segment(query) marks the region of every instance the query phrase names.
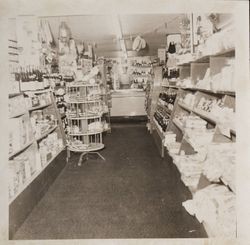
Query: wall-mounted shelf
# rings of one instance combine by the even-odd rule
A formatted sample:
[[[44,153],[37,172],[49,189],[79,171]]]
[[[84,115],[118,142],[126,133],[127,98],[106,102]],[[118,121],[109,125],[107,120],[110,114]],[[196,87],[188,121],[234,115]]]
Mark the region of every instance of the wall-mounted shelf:
[[[78,117],[68,116],[66,117],[70,120],[82,120],[95,119],[100,118],[103,114],[102,112],[101,114],[88,116],[80,116]]]
[[[212,57],[223,56],[227,54],[228,55],[234,56],[235,52],[235,48],[231,48],[223,50],[222,50],[213,54],[207,54],[199,57],[195,57],[193,60],[189,60],[182,63],[177,63],[178,66],[183,66],[190,65],[192,63],[204,63],[209,62],[209,58]]]
[[[36,137],[36,141],[39,141],[47,136],[52,132],[59,126],[57,125],[52,126],[48,131],[47,131],[37,138]]]
[[[32,175],[30,179],[29,179],[22,185],[20,187],[18,191],[14,196],[9,199],[9,206],[20,194],[21,193],[41,174],[42,170],[41,171],[37,171]],[[59,151],[58,151],[56,155],[51,158],[43,167],[43,169],[47,167],[47,165],[49,165],[61,152],[64,148]]]
[[[23,111],[19,112],[15,114],[10,115],[9,118],[13,118],[18,117],[25,114],[26,112],[27,111]]]
[[[23,151],[31,145],[34,141],[35,140],[32,140],[30,141],[24,145],[19,149],[10,154],[9,155],[9,159],[12,158],[19,153]]]
[[[41,105],[29,108],[28,110],[30,111],[39,110],[37,109],[42,109],[51,105],[52,105],[52,103],[48,103],[50,104]]]

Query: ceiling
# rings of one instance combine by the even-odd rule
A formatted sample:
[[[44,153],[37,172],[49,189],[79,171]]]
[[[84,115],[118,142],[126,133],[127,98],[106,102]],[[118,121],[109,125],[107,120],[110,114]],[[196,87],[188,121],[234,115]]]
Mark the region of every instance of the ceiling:
[[[54,37],[56,41],[58,40],[59,26],[62,21],[65,21],[71,30],[72,36],[77,42],[82,41],[86,43],[96,44],[95,51],[98,56],[113,57],[118,57],[121,53],[121,46],[118,39],[124,39],[125,41],[126,50],[128,51],[132,49],[132,41],[135,36],[139,35],[145,39],[149,47],[144,51],[140,51],[139,55],[156,55],[159,47],[166,47],[166,34],[177,33],[179,32],[180,19],[184,15],[180,14],[139,14],[137,15],[92,15],[53,17],[46,17],[50,25]]]

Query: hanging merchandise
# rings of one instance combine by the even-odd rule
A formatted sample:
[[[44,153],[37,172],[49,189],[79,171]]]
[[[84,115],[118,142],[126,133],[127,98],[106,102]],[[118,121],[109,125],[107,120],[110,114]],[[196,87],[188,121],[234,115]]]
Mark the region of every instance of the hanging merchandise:
[[[84,57],[85,47],[84,42],[79,42],[81,43],[77,43],[76,48],[77,46],[78,56],[79,60],[83,58]]]
[[[170,42],[169,45],[168,49],[168,53],[172,54],[175,53],[176,53],[176,49],[175,44],[174,42]]]
[[[61,56],[65,54],[68,54],[69,52],[69,47],[67,43],[63,42],[59,39],[58,43],[59,51],[58,52],[60,56],[61,54]]]
[[[32,16],[19,16],[16,21],[18,46],[19,50],[19,64],[24,67],[31,65],[34,65],[39,66],[40,64],[40,54],[41,44],[38,39],[39,27],[38,19]]]
[[[179,55],[184,54],[185,54],[191,51],[191,37],[190,22],[190,18],[186,13],[181,20],[180,27],[180,32],[181,38],[180,42],[181,48],[178,50],[177,48],[177,52]]]
[[[70,38],[69,43],[69,51],[72,57],[72,58],[76,60],[77,58],[77,51],[75,42],[73,38]]]
[[[39,22],[39,29],[38,38],[42,44],[43,41],[44,42],[46,43],[48,47],[55,47],[55,43],[53,35],[51,31],[51,29],[48,21],[44,19],[41,19]]]
[[[71,33],[70,29],[66,24],[65,22],[61,22],[60,26],[59,27],[59,40],[63,43],[69,43],[69,41],[71,37]]]
[[[142,38],[139,36],[137,36],[134,40],[132,47],[133,50],[138,51],[145,48],[146,46],[146,41]]]
[[[203,44],[207,39],[209,37],[213,34],[213,24],[205,14],[193,14],[194,35],[194,45],[196,45]]]
[[[81,56],[84,57],[85,49],[85,45],[83,41],[82,43],[82,47]]]
[[[59,49],[58,53],[59,55],[59,63],[60,73],[64,75],[65,76],[74,76],[77,70],[77,56],[76,45],[74,40],[72,37],[70,29],[66,24],[65,22],[61,22],[59,29]]]
[[[221,30],[219,29],[221,28],[217,28],[217,26],[219,22],[219,14],[213,13],[212,13],[208,15],[208,19],[209,19],[213,26],[213,33],[215,33]]]

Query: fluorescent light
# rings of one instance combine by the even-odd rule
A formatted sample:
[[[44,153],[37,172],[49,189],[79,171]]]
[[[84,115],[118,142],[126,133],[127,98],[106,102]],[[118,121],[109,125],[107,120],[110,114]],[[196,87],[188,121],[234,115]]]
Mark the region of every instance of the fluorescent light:
[[[116,35],[118,41],[119,39],[120,46],[123,53],[126,59],[128,57],[126,47],[125,40],[123,38],[122,30],[120,20],[118,15],[112,15],[112,20],[114,28]]]
[[[125,41],[122,39],[120,39],[120,43],[122,51],[125,52],[126,52],[126,48]]]

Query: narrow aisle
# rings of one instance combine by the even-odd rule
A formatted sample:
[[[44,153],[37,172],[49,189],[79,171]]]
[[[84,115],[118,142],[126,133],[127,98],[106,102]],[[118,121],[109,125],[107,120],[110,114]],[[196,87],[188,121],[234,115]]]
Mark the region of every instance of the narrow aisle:
[[[80,167],[75,166],[79,155],[73,154],[69,163],[50,188],[15,235],[14,239],[76,239],[99,238],[162,238],[207,237],[201,224],[193,217],[188,214],[182,206],[182,201],[190,198],[190,194],[180,180],[179,173],[174,165],[161,159],[152,137],[147,131],[145,125],[124,125],[124,127],[112,125],[112,133],[105,136],[105,142],[106,148],[100,152],[105,157],[106,161],[91,159],[86,162]]]

